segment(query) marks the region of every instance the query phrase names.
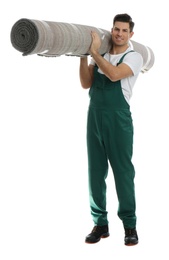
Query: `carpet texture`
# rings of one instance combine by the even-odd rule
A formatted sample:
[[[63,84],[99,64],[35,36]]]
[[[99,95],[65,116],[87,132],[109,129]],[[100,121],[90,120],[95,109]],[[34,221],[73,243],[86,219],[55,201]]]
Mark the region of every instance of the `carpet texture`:
[[[89,48],[91,44],[91,31],[96,31],[100,36],[102,40],[101,47],[99,51],[101,55],[102,54],[109,51],[111,47],[112,43],[111,38],[111,33],[106,30],[90,26],[76,24],[57,22],[45,21],[39,20],[35,20],[23,18],[17,21],[12,27],[10,37],[12,45],[15,49],[23,54],[23,56],[34,54],[37,54],[41,56],[52,57],[56,57],[61,55],[74,56],[81,56],[88,55]],[[154,62],[154,54],[152,50],[148,47],[134,41],[130,41],[130,44],[134,50],[138,52],[142,55],[143,59],[143,65],[142,72],[146,72],[153,66]]]

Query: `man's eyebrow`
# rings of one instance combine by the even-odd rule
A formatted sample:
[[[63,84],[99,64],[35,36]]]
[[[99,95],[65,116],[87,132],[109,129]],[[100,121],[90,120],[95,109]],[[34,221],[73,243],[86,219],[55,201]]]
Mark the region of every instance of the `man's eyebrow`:
[[[125,31],[128,31],[130,29],[128,28],[125,28],[121,30]],[[120,30],[120,28],[116,26],[115,25],[114,29],[119,30]]]

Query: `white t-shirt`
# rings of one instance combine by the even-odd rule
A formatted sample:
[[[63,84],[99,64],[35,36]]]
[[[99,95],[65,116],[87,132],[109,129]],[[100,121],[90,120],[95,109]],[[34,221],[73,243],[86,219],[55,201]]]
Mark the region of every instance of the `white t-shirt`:
[[[143,65],[143,59],[140,53],[134,51],[129,53],[124,57],[122,62],[126,64],[130,67],[133,72],[134,75],[127,78],[121,79],[121,85],[123,94],[127,102],[129,103],[132,95],[132,90],[138,76],[140,72]],[[113,65],[116,66],[122,56],[126,53],[132,50],[132,49],[130,46],[125,52],[120,54],[114,55],[115,54],[106,53],[104,56],[105,59]],[[93,58],[92,58],[90,62],[90,64],[95,65],[95,62]],[[99,69],[98,67],[98,72],[102,74],[105,74]]]

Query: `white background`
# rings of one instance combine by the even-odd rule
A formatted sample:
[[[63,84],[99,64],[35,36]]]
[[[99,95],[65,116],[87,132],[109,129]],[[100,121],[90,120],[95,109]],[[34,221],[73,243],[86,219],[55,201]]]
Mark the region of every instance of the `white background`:
[[[84,259],[150,259],[154,257],[168,259],[168,244],[169,220],[168,200],[169,196],[168,185],[168,177],[169,169],[168,162],[169,132],[168,121],[168,68],[166,64],[168,60],[168,9],[164,0],[154,2],[129,0],[113,1],[108,0],[87,2],[74,0],[70,1],[66,0],[58,1],[50,0],[46,1],[34,0],[27,1],[15,0],[7,0],[1,3],[0,14],[0,26],[1,30],[0,43],[1,54],[0,59],[1,76],[0,81],[0,260],[7,260],[11,259],[23,260]],[[135,22],[133,40],[148,46],[153,50],[156,58],[153,68],[145,74],[140,74],[134,89],[131,105],[135,129],[134,150],[133,160],[136,168],[136,185],[139,244],[134,247],[125,247],[123,242],[124,233],[121,221],[117,217],[117,202],[112,171],[110,169],[107,181],[108,190],[107,199],[111,236],[94,245],[88,245],[84,243],[85,236],[91,231],[93,224],[90,214],[88,199],[86,142],[86,120],[88,104],[88,91],[82,89],[79,80],[79,58],[62,56],[58,58],[46,58],[35,55],[24,57],[12,47],[10,40],[10,30],[14,23],[21,18],[74,23],[94,26],[108,30],[111,29],[114,15],[125,12],[129,13]]]

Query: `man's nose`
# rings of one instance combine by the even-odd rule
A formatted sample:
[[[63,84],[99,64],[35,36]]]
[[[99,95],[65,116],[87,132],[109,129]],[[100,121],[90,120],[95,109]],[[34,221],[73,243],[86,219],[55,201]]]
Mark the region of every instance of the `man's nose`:
[[[121,36],[122,34],[122,30],[118,30],[118,35]]]

